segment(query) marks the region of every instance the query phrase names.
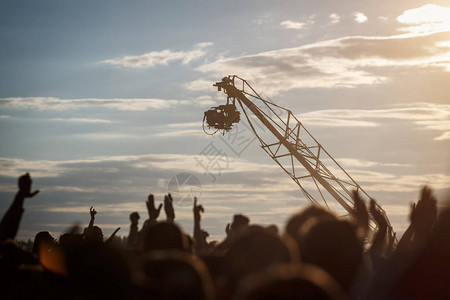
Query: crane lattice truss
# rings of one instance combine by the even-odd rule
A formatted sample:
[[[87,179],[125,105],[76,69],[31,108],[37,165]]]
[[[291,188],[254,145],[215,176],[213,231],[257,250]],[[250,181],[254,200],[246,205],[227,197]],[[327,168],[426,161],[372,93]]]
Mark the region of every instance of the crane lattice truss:
[[[371,198],[368,194],[323,147],[303,125],[290,110],[263,99],[250,85],[247,81],[235,75],[231,75],[215,84],[227,94],[227,103],[239,104],[251,128],[265,151],[291,178],[300,188],[304,196],[311,204],[320,206],[338,212],[342,212],[343,216],[353,213],[353,204],[352,191],[355,190],[366,197]],[[268,137],[265,128],[269,129],[272,134]],[[385,212],[382,208],[378,207],[385,216]],[[371,222],[372,230],[376,224]]]

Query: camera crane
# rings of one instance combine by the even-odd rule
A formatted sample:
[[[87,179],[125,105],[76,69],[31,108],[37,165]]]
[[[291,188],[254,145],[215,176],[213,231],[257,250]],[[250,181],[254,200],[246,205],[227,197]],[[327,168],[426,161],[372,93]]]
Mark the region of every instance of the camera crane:
[[[220,92],[222,89],[227,96],[227,104],[212,108],[205,112],[203,122],[210,128],[217,129],[214,133],[220,130],[224,134],[232,129],[233,125],[239,122],[240,114],[235,105],[239,105],[247,120],[249,125],[265,151],[291,178],[300,188],[304,196],[311,204],[320,206],[330,210],[345,210],[343,216],[351,216],[353,212],[353,205],[352,190],[355,190],[369,198],[371,197],[360,186],[322,146],[293,114],[290,110],[263,99],[250,85],[246,80],[235,75],[231,75],[214,84]],[[369,215],[371,230],[375,230],[376,224],[371,215]],[[384,210],[378,206],[387,221],[389,228],[393,230]],[[266,138],[264,127],[268,129],[272,135]]]

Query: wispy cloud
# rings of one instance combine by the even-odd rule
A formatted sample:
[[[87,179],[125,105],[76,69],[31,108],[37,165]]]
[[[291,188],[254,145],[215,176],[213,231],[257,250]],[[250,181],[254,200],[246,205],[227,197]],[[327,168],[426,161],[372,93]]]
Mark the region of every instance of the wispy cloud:
[[[197,129],[188,129],[186,130],[179,130],[163,132],[156,134],[156,136],[165,137],[181,137],[194,136],[202,138],[206,138],[206,135],[201,131]]]
[[[188,123],[175,123],[167,124],[163,125],[166,126],[170,128],[197,128],[201,127],[201,122],[190,122]]]
[[[289,29],[293,29],[298,30],[303,29],[306,25],[306,23],[292,21],[290,20],[287,20],[283,21],[279,24],[284,28]]]
[[[329,15],[330,23],[332,24],[336,24],[340,23],[341,19],[341,16],[340,15],[336,13],[333,13]]]
[[[113,189],[120,189],[127,185],[134,186],[138,185],[145,189],[148,181],[140,176],[147,174],[155,179],[167,176],[166,180],[180,172],[189,172],[200,177],[204,176],[204,170],[197,162],[206,158],[201,155],[173,154],[148,154],[146,155],[129,155],[92,157],[87,159],[54,161],[44,160],[30,160],[6,158],[0,158],[0,177],[7,178],[15,178],[19,175],[29,171],[35,178],[53,178],[53,183],[49,185],[55,190],[62,190],[76,192],[107,192]],[[406,174],[410,174],[413,165],[384,162],[370,161],[354,158],[336,158],[358,182],[364,182],[364,189],[371,190],[401,191],[417,189],[422,184],[431,184],[436,188],[449,188],[450,176],[442,174],[434,174],[398,175],[398,170],[394,173],[388,173],[386,167],[407,168]],[[297,189],[296,185],[290,181],[277,165],[272,163],[264,164],[247,161],[242,158],[236,159],[229,157],[229,162],[223,162],[221,171],[222,177],[220,184],[212,184],[208,186],[208,190],[213,193],[220,191],[249,192],[260,193],[264,190],[271,193]],[[111,178],[115,178],[115,182],[110,182]],[[205,179],[211,179],[207,175]],[[62,182],[59,178],[65,178]]]
[[[441,141],[446,140],[450,140],[450,115],[447,119],[437,120],[431,120],[417,121],[416,124],[423,126],[421,129],[442,131],[440,132],[442,132],[440,136],[434,138],[434,140]]]
[[[450,118],[450,105],[443,104],[423,103],[411,103],[404,107],[397,107],[382,109],[365,110],[359,109],[342,109],[324,110],[314,111],[302,114],[301,117],[327,117],[343,119],[357,119],[386,118],[423,121],[436,119],[439,120],[444,120]]]
[[[364,14],[360,12],[356,12],[352,15],[354,16],[354,20],[358,23],[364,23],[368,21],[368,17]]]
[[[174,61],[181,61],[182,64],[187,64],[194,60],[204,56],[208,52],[204,49],[213,45],[213,43],[209,42],[203,42],[196,44],[195,50],[185,51],[174,51],[167,49],[159,51],[152,51],[141,55],[131,56],[126,56],[121,58],[113,59],[109,59],[101,61],[101,63],[109,64],[129,68],[149,68],[153,67],[157,65],[166,65]]]
[[[336,118],[308,117],[310,116],[300,115],[301,117],[302,122],[303,122],[309,126],[313,126],[336,127],[375,127],[379,125],[378,123],[373,122],[358,120],[347,120]]]
[[[12,98],[0,98],[0,107],[15,109],[29,109],[44,110],[59,111],[74,110],[88,108],[104,108],[125,111],[144,111],[150,109],[165,109],[181,103],[183,101],[176,100],[172,100],[137,98],[124,99],[122,98],[104,99],[92,98],[68,99],[63,99],[51,97],[16,97]],[[83,121],[79,119],[72,119],[72,121]],[[85,122],[88,119],[84,119]]]
[[[349,121],[348,126],[353,127],[365,127],[376,126],[380,124],[367,120],[382,119],[398,119],[407,122],[412,122],[417,125],[417,129],[441,131],[440,135],[433,139],[439,141],[450,139],[450,105],[443,104],[423,103],[412,103],[404,107],[395,107],[384,109],[365,110],[351,109],[321,110],[301,114],[299,117],[307,124],[323,126],[334,126],[346,126],[346,122],[341,121]],[[319,120],[318,124],[314,124],[314,120]]]
[[[409,167],[412,165],[408,164],[390,163],[386,163],[371,161],[364,160],[352,158],[339,158],[338,160],[340,165],[344,167],[345,168],[366,168],[379,166],[382,167]],[[324,160],[325,161],[329,162],[327,161],[329,160]]]
[[[211,80],[203,79],[199,79],[185,84],[184,87],[189,90],[194,91],[199,91],[209,89],[211,88],[213,83]]]
[[[299,30],[303,30],[310,26],[314,24],[317,16],[314,14],[313,14],[309,16],[302,21],[285,20],[281,22],[280,21],[280,26],[286,29]]]
[[[378,172],[358,170],[348,170],[354,178],[357,178],[358,182],[363,185],[365,190],[370,191],[399,192],[413,192],[418,190],[421,185],[429,185],[434,189],[449,189],[450,176],[445,174],[427,174],[405,175],[400,175],[400,176],[382,172]]]
[[[384,83],[391,79],[393,68],[414,68],[418,72],[427,72],[431,70],[443,72],[450,71],[449,49],[445,43],[450,40],[450,32],[443,32],[431,35],[411,36],[365,37],[358,36],[334,39],[293,48],[288,48],[231,58],[222,58],[214,62],[200,66],[197,70],[206,73],[238,74],[253,83],[264,87],[264,91],[270,95],[296,88],[328,88],[343,87],[350,88],[362,85],[368,85]],[[199,89],[207,83],[198,84],[194,81],[187,87]]]
[[[52,119],[47,119],[45,120],[52,121],[60,122],[79,123],[113,123],[113,121],[104,119],[100,119],[82,118],[50,118]]]
[[[202,159],[201,155],[171,154],[150,154],[146,155],[129,155],[93,157],[85,159],[53,161],[0,158],[0,185],[3,191],[14,191],[16,176],[29,171],[34,179],[34,186],[41,190],[42,201],[30,203],[28,212],[45,211],[57,215],[64,214],[64,222],[80,219],[79,214],[85,214],[88,220],[88,208],[93,205],[99,210],[99,224],[108,224],[108,217],[114,216],[114,221],[126,223],[130,212],[138,211],[145,216],[145,197],[151,191],[159,201],[167,191],[167,184],[171,177],[181,172],[189,172],[201,179],[203,188],[200,200],[206,207],[205,222],[212,217],[216,223],[226,225],[233,213],[244,212],[250,215],[253,221],[260,222],[280,223],[297,208],[306,203],[298,191],[298,187],[292,182],[276,164],[270,163],[264,164],[246,161],[242,158],[232,160],[228,168],[222,170],[222,174],[214,184],[194,158]],[[447,174],[433,173],[406,175],[399,175],[405,167],[409,169],[405,173],[410,174],[411,166],[344,158],[336,158],[363,187],[368,193],[391,192],[416,192],[421,184],[429,184],[436,189],[449,189],[450,178]],[[191,209],[177,208],[177,219],[190,228],[192,216]],[[388,172],[387,166],[395,167],[397,173]],[[215,230],[216,234],[224,231],[220,228]],[[314,188],[314,184],[310,186],[305,185],[306,188]],[[26,227],[20,233],[25,234]],[[61,227],[68,227],[65,222]]]

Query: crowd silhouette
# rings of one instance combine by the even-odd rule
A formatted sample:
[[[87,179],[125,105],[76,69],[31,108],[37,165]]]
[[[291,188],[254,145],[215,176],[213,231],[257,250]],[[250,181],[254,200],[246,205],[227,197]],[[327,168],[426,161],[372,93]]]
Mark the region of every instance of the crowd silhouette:
[[[208,242],[208,233],[201,226],[201,218],[205,210],[195,198],[193,208],[194,227],[192,235],[185,232],[176,223],[172,197],[169,193],[158,207],[152,194],[145,201],[149,217],[139,226],[140,215],[136,212],[130,214],[130,226],[127,238],[122,240],[115,236],[120,227],[105,241],[100,227],[95,225],[96,209],[90,207],[90,222],[83,231],[76,226],[56,239],[47,231],[37,232],[31,252],[16,245],[15,239],[24,211],[24,199],[36,196],[40,191],[32,191],[32,180],[28,173],[18,178],[19,191],[0,222],[0,299],[7,299],[252,299],[450,299],[450,207],[445,205],[438,211],[437,202],[430,188],[423,187],[418,201],[411,206],[409,227],[398,242],[387,221],[373,200],[368,204],[354,191],[354,213],[347,219],[342,219],[319,207],[309,206],[291,216],[281,233],[276,226],[254,225],[246,215],[234,215],[231,223],[225,226],[226,238],[221,242]],[[375,221],[377,229],[374,234],[369,227],[369,213]],[[163,207],[167,218],[162,222],[160,215]]]

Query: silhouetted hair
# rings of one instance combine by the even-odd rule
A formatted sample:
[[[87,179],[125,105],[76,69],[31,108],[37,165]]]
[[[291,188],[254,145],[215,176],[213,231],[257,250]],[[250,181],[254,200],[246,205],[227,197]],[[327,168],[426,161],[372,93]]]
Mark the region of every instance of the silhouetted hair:
[[[176,250],[168,251],[152,251],[144,263],[144,272],[146,276],[146,280],[141,290],[141,299],[157,299],[210,300],[214,299],[214,288],[211,279],[203,262],[194,255]]]
[[[184,239],[183,234],[181,230],[177,225],[170,223],[165,222],[161,222],[151,226],[145,234],[144,241],[144,251],[161,250],[168,250],[172,249],[177,250],[185,250],[186,248]]]
[[[292,300],[303,299],[326,300],[342,300],[347,299],[346,295],[332,277],[324,271],[319,268],[309,265],[304,265],[299,268],[292,265],[279,265],[258,273],[252,274],[242,281],[236,299],[239,300]]]
[[[313,227],[309,232],[305,238],[305,243],[302,249],[302,261],[316,265],[325,270],[339,282],[346,292],[349,292],[356,273],[362,262],[363,246],[356,234],[356,228],[351,224],[345,221],[329,221],[320,223]]]
[[[49,249],[50,248],[56,245],[56,241],[55,240],[48,231],[42,231],[38,233],[37,233],[34,239],[32,251],[33,254],[38,255],[39,249],[42,243],[45,243]]]

